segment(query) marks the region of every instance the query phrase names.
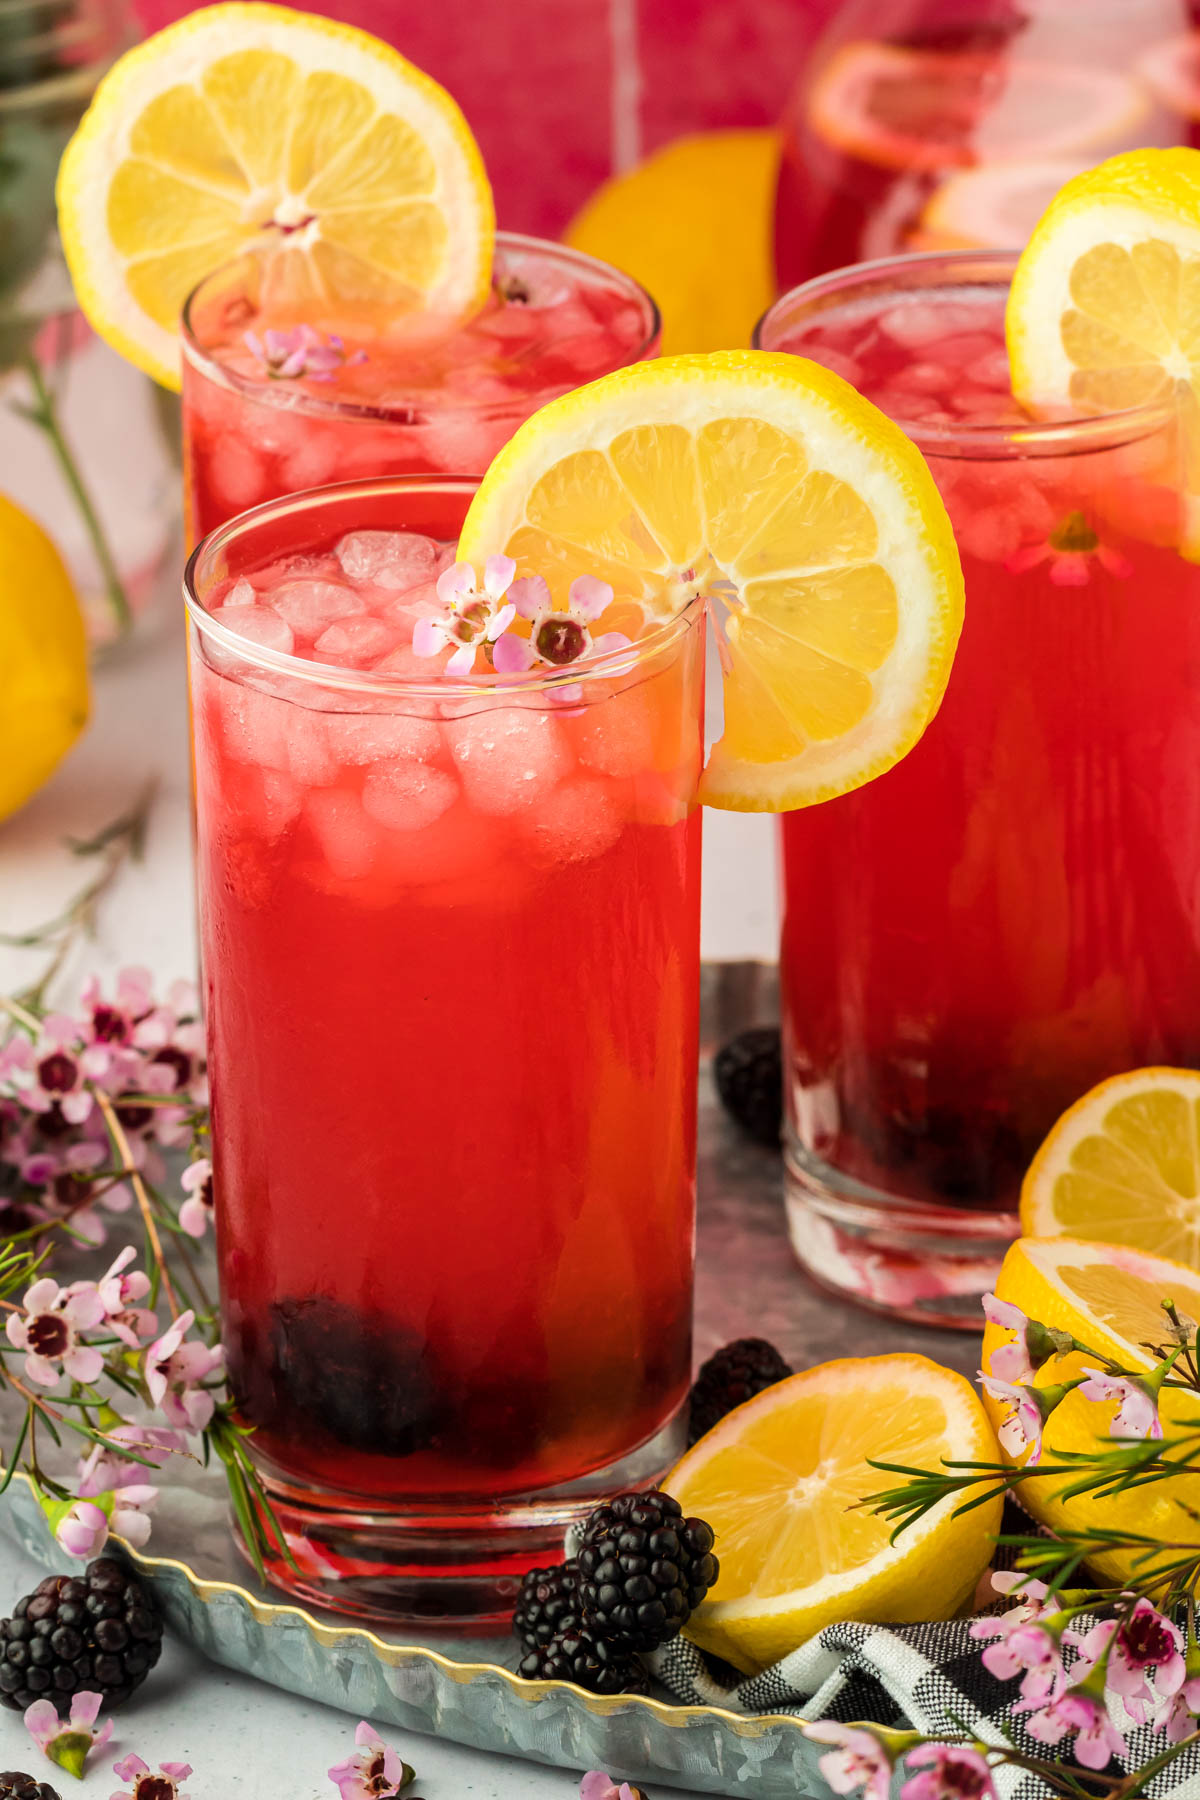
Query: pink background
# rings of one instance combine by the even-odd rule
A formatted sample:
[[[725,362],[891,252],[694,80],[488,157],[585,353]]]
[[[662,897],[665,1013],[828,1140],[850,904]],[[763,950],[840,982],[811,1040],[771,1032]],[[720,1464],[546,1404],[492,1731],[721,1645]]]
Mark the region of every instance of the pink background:
[[[384,38],[445,85],[460,103],[482,148],[496,193],[499,221],[508,228],[556,236],[601,179],[678,134],[701,129],[774,123],[807,47],[838,0],[328,0],[305,9],[363,26]],[[191,10],[182,0],[136,0],[144,25],[152,31]]]

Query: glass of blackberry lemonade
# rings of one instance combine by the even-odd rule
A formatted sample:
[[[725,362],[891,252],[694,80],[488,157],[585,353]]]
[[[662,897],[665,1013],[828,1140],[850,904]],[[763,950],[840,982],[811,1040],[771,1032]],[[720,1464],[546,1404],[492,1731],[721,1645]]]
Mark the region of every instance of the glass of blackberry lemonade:
[[[703,646],[699,603],[586,663],[457,677],[413,650],[414,628],[431,618],[475,482],[457,477],[344,484],[251,511],[205,540],[188,574],[199,869],[226,1352],[259,1467],[300,1563],[294,1586],[352,1611],[464,1612],[486,1614],[515,1571],[559,1555],[564,1524],[591,1496],[662,1473],[678,1443],[676,1421],[689,1383],[697,1040],[699,812]],[[454,1504],[453,1557],[439,1542],[436,1514]],[[472,662],[472,604],[460,627]]]
[[[275,1559],[273,1580],[349,1611],[435,1619],[506,1617],[523,1570],[560,1556],[564,1526],[614,1487],[661,1477],[679,1447],[689,1375],[695,1161],[700,803],[763,809],[815,800],[886,770],[920,734],[944,686],[961,615],[961,580],[945,510],[914,448],[843,382],[799,359],[740,353],[645,362],[556,400],[524,422],[482,481],[426,476],[341,484],[252,508],[202,541],[188,567],[200,897],[224,1338],[247,1441],[298,1565]],[[718,588],[728,601],[724,734],[701,774],[705,596]]]
[[[759,344],[815,359],[842,374],[901,425],[926,457],[950,514],[966,582],[966,623],[945,700],[928,734],[882,790],[868,788],[782,821],[787,1196],[794,1248],[818,1279],[881,1308],[971,1328],[1017,1220],[1019,1186],[1034,1150],[1057,1117],[1099,1079],[1142,1064],[1200,1061],[1200,1017],[1192,999],[1200,972],[1200,818],[1189,801],[1200,751],[1200,571],[1180,553],[1181,471],[1174,414],[1147,369],[1120,389],[1122,410],[1100,409],[1085,381],[1071,385],[1080,404],[1047,408],[1037,420],[1012,397],[1004,318],[1016,258],[1004,252],[893,257],[817,279],[783,297],[759,325]],[[1063,314],[1065,342],[1086,316]]]

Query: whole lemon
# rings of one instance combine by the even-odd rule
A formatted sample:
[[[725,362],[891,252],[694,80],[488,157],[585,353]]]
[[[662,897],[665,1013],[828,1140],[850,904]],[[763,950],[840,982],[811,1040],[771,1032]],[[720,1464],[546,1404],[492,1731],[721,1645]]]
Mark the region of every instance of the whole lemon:
[[[12,502],[0,494],[0,821],[14,813],[42,786],[87,724],[90,706],[86,634],[79,602],[60,554],[40,526]]]
[[[770,129],[742,129],[688,135],[663,146],[636,167],[607,181],[576,216],[565,233],[566,243],[625,269],[653,295],[662,313],[664,355],[748,347],[754,325],[775,296],[772,239],[779,136]]]

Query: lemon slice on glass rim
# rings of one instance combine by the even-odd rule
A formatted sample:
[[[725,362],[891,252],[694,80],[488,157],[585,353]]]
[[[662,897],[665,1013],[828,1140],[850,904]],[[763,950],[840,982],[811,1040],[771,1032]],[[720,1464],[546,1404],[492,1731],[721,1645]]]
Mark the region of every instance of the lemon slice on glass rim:
[[[365,31],[283,7],[235,1],[202,8],[125,53],[104,76],[61,161],[57,192],[62,242],[79,304],[98,335],[165,386],[179,387],[179,318],[185,298],[201,279],[246,250],[265,252],[264,299],[279,296],[295,306],[327,300],[385,306],[392,312],[432,309],[451,319],[479,310],[491,280],[495,214],[482,158],[457,105],[434,81]]]
[[[612,585],[615,604],[638,602],[649,615],[673,614],[698,592],[717,593],[727,602],[724,735],[714,747],[701,782],[699,799],[725,809],[775,811],[806,806],[846,792],[881,774],[912,749],[937,709],[948,679],[963,616],[962,578],[949,520],[925,461],[901,431],[838,376],[803,358],[778,353],[725,351],[668,358],[626,368],[550,403],[522,425],[491,466],[470,507],[460,539],[460,557],[479,566],[494,552],[515,558],[519,574],[541,574],[561,606],[572,578],[586,572]]]
[[[1194,561],[1200,553],[1200,150],[1181,147],[1140,149],[1115,156],[1066,183],[1045,211],[1015,269],[1006,312],[1006,332],[1014,396],[1034,413],[1091,415],[1149,406],[1175,407],[1182,427],[1181,477],[1185,489],[1180,548]]]

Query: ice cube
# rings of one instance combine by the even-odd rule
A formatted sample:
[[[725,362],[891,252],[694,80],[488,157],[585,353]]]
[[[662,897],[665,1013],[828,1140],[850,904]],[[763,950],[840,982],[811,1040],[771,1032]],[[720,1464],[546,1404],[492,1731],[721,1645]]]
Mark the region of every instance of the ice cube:
[[[362,713],[326,717],[325,728],[331,752],[341,763],[359,766],[382,761],[408,761],[431,762],[437,758],[443,743],[440,728],[430,719],[407,714]]]
[[[451,474],[481,475],[532,408],[533,401],[515,405],[511,412],[483,417],[466,408],[457,408],[440,413],[433,410],[414,427],[415,453],[430,471]]]
[[[289,770],[296,780],[307,786],[327,786],[338,778],[340,764],[330,745],[328,734],[328,720],[324,714],[297,706],[290,709],[287,746]]]
[[[979,307],[970,303],[936,302],[906,300],[888,309],[878,316],[877,324],[893,341],[910,348],[942,341],[954,334],[978,331],[984,315]]]
[[[586,766],[616,777],[631,777],[652,766],[654,759],[654,730],[648,702],[637,687],[613,695],[584,710],[575,725],[574,733],[579,759]]]
[[[210,451],[206,466],[207,479],[219,503],[231,515],[251,507],[266,496],[269,484],[267,472],[260,457],[250,445],[238,436],[231,433],[217,439]]]
[[[358,531],[343,537],[336,547],[335,554],[347,578],[356,583],[370,582],[385,589],[403,590],[430,579],[435,572],[439,559],[439,545],[434,539],[413,533],[382,531]]]
[[[398,646],[398,633],[389,623],[364,612],[358,616],[345,618],[329,626],[317,640],[314,649],[314,659],[340,666],[355,668],[366,668],[372,666]]]
[[[366,812],[391,830],[414,831],[431,824],[452,806],[459,792],[458,785],[452,776],[440,769],[421,762],[380,762],[370,769],[363,788],[362,803]]]
[[[310,426],[301,443],[287,455],[283,465],[283,475],[287,492],[299,492],[309,488],[324,485],[340,476],[341,443],[339,433],[332,431],[319,431]]]
[[[341,880],[354,880],[366,874],[376,863],[380,845],[379,828],[369,820],[356,794],[341,788],[315,791],[308,796],[304,809],[306,817],[321,851],[332,873]]]
[[[282,835],[299,816],[302,802],[300,788],[282,772],[267,768],[262,773],[262,820],[265,834],[273,839]]]
[[[289,707],[286,702],[236,681],[223,682],[220,691],[221,730],[227,754],[236,761],[254,766],[267,766],[280,770],[288,770]]]
[[[917,361],[894,372],[890,379],[894,388],[932,394],[942,394],[958,377],[954,371],[938,363]]]
[[[252,584],[244,578],[239,578],[228,591],[221,603],[222,607],[228,607],[251,606],[257,604],[257,594]]]
[[[378,615],[396,627],[402,638],[402,647],[410,643],[416,621],[423,617],[437,617],[445,612],[437,596],[435,580],[428,580],[385,601],[380,608]]]
[[[285,620],[269,605],[239,604],[231,606],[227,604],[216,616],[232,631],[249,643],[274,651],[290,654],[295,646],[293,632]]]
[[[557,781],[570,770],[571,760],[558,722],[547,713],[502,706],[450,722],[446,727],[452,752],[470,804],[481,813],[504,815],[541,805]]]
[[[542,860],[558,864],[585,860],[598,856],[613,846],[622,832],[622,815],[607,781],[586,776],[564,782],[543,796],[525,821],[534,853]]]
[[[1023,533],[1020,520],[1009,506],[1000,505],[976,509],[964,509],[955,516],[955,535],[961,553],[986,562],[1001,563],[1021,546]]]
[[[337,620],[366,612],[366,603],[353,589],[340,583],[308,579],[285,582],[272,592],[270,598],[276,610],[300,638],[313,640]]]

